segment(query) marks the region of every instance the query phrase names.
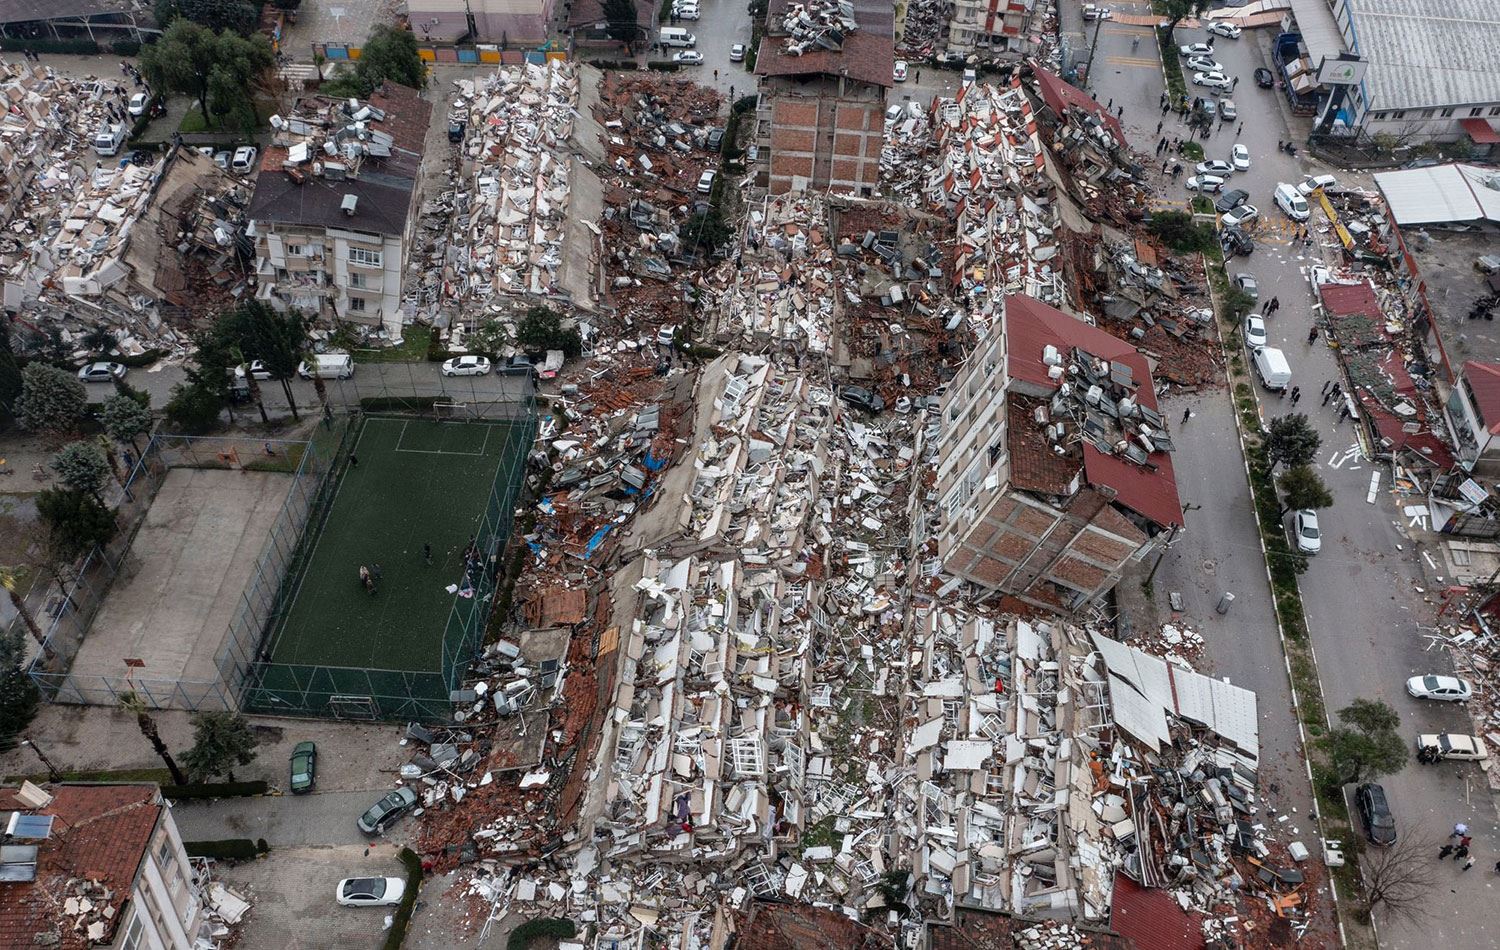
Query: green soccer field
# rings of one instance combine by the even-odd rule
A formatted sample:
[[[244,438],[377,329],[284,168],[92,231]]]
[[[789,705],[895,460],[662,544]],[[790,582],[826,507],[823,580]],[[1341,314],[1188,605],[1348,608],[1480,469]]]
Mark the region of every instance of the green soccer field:
[[[487,605],[446,588],[463,584],[465,548],[482,529],[494,487],[499,490],[501,512],[509,509],[518,487],[531,432],[525,423],[444,422],[371,416],[365,419],[336,485],[323,525],[310,524],[304,561],[294,573],[288,608],[271,635],[270,664],[332,667],[434,673],[441,671],[444,633],[455,605],[465,612]],[[380,578],[372,595],[362,586],[359,567],[378,568]],[[279,688],[281,677],[273,673],[264,685]],[[423,544],[431,544],[431,564],[424,561]],[[501,472],[511,481],[496,485]]]

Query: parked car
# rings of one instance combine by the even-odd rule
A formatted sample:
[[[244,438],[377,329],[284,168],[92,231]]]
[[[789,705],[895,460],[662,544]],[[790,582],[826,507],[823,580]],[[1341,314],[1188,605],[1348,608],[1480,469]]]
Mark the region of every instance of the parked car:
[[[1267,345],[1268,339],[1265,327],[1264,320],[1258,315],[1253,313],[1246,316],[1244,322],[1243,333],[1246,345],[1253,350]]]
[[[1241,205],[1222,215],[1221,219],[1224,224],[1238,228],[1242,228],[1257,219],[1260,214],[1256,206],[1247,203]]]
[[[1220,236],[1222,248],[1227,256],[1248,256],[1254,252],[1255,244],[1252,236],[1241,228],[1230,226],[1223,229]]]
[[[741,62],[745,59],[746,53],[746,48],[745,44],[737,44],[731,45],[729,56],[731,62]]]
[[[710,194],[718,173],[714,170],[705,170],[701,174],[696,187],[698,192],[702,194]]]
[[[1230,122],[1237,120],[1237,106],[1235,102],[1232,98],[1222,98],[1219,103],[1220,109],[1220,117],[1221,121]]]
[[[1185,183],[1186,189],[1209,193],[1218,192],[1226,182],[1224,178],[1212,175],[1199,175],[1188,178]]]
[[[462,120],[455,120],[449,122],[447,133],[447,138],[450,143],[462,143],[466,129],[466,122]]]
[[[1193,84],[1210,88],[1227,90],[1232,88],[1234,82],[1221,71],[1200,71],[1193,74]]]
[[[1108,7],[1103,7],[1090,3],[1085,3],[1082,7],[1082,17],[1085,21],[1102,20],[1108,20],[1112,18],[1112,10]]]
[[[673,54],[672,61],[684,65],[698,65],[704,63],[704,58],[702,54],[694,50],[684,50]]]
[[[1248,192],[1243,189],[1233,189],[1222,193],[1215,203],[1215,210],[1222,214],[1248,201]]]
[[[1250,152],[1244,144],[1237,144],[1232,147],[1231,158],[1231,163],[1236,171],[1248,171],[1251,166]]]
[[[881,412],[885,407],[883,400],[879,395],[865,388],[853,386],[845,386],[838,391],[839,398],[854,407],[873,414]]]
[[[1440,701],[1457,702],[1470,700],[1473,688],[1469,682],[1460,678],[1446,675],[1411,676],[1406,683],[1407,692],[1413,697]]]
[[[242,146],[236,149],[231,160],[231,170],[240,175],[247,174],[254,169],[259,150],[252,146]]]
[[[1310,216],[1310,208],[1305,198],[1293,185],[1286,183],[1278,183],[1273,194],[1275,202],[1288,217],[1297,222],[1307,221]]]
[[[1202,56],[1194,56],[1187,59],[1185,63],[1186,67],[1196,71],[1209,72],[1223,72],[1223,66],[1210,56],[1204,55]]]
[[[674,9],[673,13],[679,20],[691,20],[695,21],[700,19],[700,9],[695,5],[685,6],[680,9]]]
[[[301,794],[311,791],[315,785],[316,753],[315,743],[311,741],[304,741],[295,746],[290,757],[289,772],[289,789],[294,794]]]
[[[1253,275],[1246,273],[1237,273],[1234,278],[1235,285],[1253,301],[1258,301],[1258,283]]]
[[[1254,70],[1253,78],[1259,88],[1269,89],[1274,87],[1274,74],[1267,68],[1263,67],[1259,67]]]
[[[1319,553],[1321,546],[1321,536],[1319,522],[1316,512],[1310,509],[1303,509],[1296,512],[1293,520],[1295,544],[1299,552],[1310,556]]]
[[[1321,188],[1326,189],[1335,187],[1337,183],[1335,176],[1328,174],[1320,175],[1307,175],[1297,186],[1298,191],[1304,196],[1309,196],[1314,191]]]
[[[242,364],[235,368],[234,374],[237,379],[243,380],[246,376],[247,372],[257,380],[267,380],[272,378],[272,374],[262,360],[253,360],[246,364]]]
[[[443,376],[480,376],[487,375],[491,370],[491,361],[485,357],[478,355],[466,355],[452,358],[442,363],[440,371]]]
[[[706,146],[709,152],[717,152],[721,151],[725,130],[720,127],[713,127],[708,132],[706,140]]]
[[[1217,104],[1215,100],[1211,99],[1201,99],[1198,103],[1197,107],[1207,118],[1211,119],[1217,114]]]
[[[127,109],[129,115],[137,118],[145,114],[149,105],[150,97],[146,92],[138,92],[131,96]]]
[[[905,82],[908,76],[908,65],[906,61],[900,60],[895,60],[893,68],[893,79],[897,82]]]
[[[1196,44],[1183,45],[1179,47],[1179,52],[1182,57],[1205,56],[1211,56],[1214,52],[1213,47],[1205,43],[1194,43]]]
[[[1488,758],[1487,748],[1483,740],[1475,736],[1463,734],[1445,733],[1419,735],[1416,744],[1418,750],[1434,750],[1439,758],[1464,761],[1482,761]]]
[[[1214,21],[1206,27],[1207,32],[1223,37],[1233,39],[1237,39],[1241,36],[1242,28],[1235,24],[1222,21]]]
[[[1312,265],[1308,271],[1308,277],[1314,296],[1318,296],[1318,287],[1322,284],[1332,282],[1332,274],[1331,269],[1323,265]]]
[[[232,157],[232,153],[226,149],[213,153],[213,162],[222,170],[228,171],[230,161]]]
[[[361,907],[372,906],[392,906],[400,904],[405,890],[405,881],[396,877],[377,877],[373,878],[350,878],[341,880],[338,884],[336,892],[337,903],[343,906]]]
[[[656,337],[656,344],[660,347],[666,347],[671,348],[674,344],[676,336],[677,327],[674,323],[660,327]]]
[[[1387,846],[1394,844],[1397,838],[1394,818],[1390,810],[1383,787],[1374,783],[1363,783],[1356,788],[1355,797],[1356,808],[1365,826],[1366,837],[1373,844]]]
[[[90,363],[84,366],[78,371],[78,378],[84,382],[112,382],[125,376],[127,372],[126,366],[116,362],[102,361]]]
[[[1197,164],[1194,170],[1197,175],[1209,175],[1227,177],[1235,170],[1229,162],[1221,160],[1207,160]]]
[[[381,798],[358,819],[357,826],[363,833],[372,835],[381,833],[401,817],[414,808],[418,800],[417,794],[408,787],[401,787]]]

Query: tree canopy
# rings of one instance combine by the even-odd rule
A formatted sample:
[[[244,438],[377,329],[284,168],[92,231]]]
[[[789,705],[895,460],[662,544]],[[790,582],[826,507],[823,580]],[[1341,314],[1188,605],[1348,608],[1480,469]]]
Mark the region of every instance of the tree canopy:
[[[156,0],[153,11],[158,24],[164,27],[181,18],[215,31],[228,29],[247,34],[256,27],[258,18],[258,6],[238,0]]]
[[[565,328],[562,324],[562,318],[557,312],[547,307],[539,305],[531,307],[517,327],[516,340],[517,346],[529,353],[536,353],[554,349],[562,350],[567,357],[577,357],[583,348],[581,336],[577,328]]]
[[[84,493],[98,499],[104,485],[110,477],[111,470],[107,455],[97,442],[92,440],[79,440],[64,446],[52,459],[51,466],[68,489]]]
[[[222,776],[234,782],[233,770],[237,767],[247,765],[255,759],[258,741],[246,720],[238,713],[226,711],[198,713],[192,719],[194,727],[194,744],[183,759],[191,780],[201,782]]]
[[[107,399],[99,411],[99,419],[106,433],[114,440],[124,443],[130,443],[134,448],[136,437],[150,430],[152,423],[152,415],[149,408],[131,395],[120,393]]]
[[[274,56],[265,37],[258,35],[246,38],[228,30],[217,33],[184,17],[177,17],[166,29],[158,41],[143,48],[140,55],[141,68],[155,90],[180,94],[196,100],[205,121],[211,125],[245,128],[253,127],[256,120],[253,102],[253,92],[261,76],[274,63]]]
[[[1156,0],[1157,9],[1169,18],[1169,30],[1176,27],[1179,21],[1190,16],[1197,16],[1210,6],[1210,0]]]
[[[330,95],[367,97],[385,81],[389,80],[418,90],[425,86],[427,67],[419,55],[417,40],[412,32],[386,24],[377,24],[370,32],[360,53],[360,58],[352,69],[344,70],[322,89]]]
[[[39,702],[39,691],[25,670],[26,640],[20,624],[12,624],[7,628],[0,628],[0,750],[13,748],[18,737],[35,715]]]
[[[1358,699],[1337,713],[1340,724],[1318,740],[1328,755],[1331,782],[1336,786],[1371,780],[1381,775],[1400,771],[1407,764],[1408,754],[1406,742],[1398,732],[1399,716],[1386,702],[1376,700]]]
[[[220,315],[209,335],[200,342],[199,363],[203,362],[205,354],[230,366],[246,361],[261,360],[272,378],[280,381],[294,418],[299,418],[290,382],[307,352],[309,339],[307,321],[300,312],[293,310],[282,313],[260,301],[249,301]],[[214,358],[215,351],[222,355]]]
[[[50,364],[35,362],[28,364],[21,373],[22,387],[14,407],[15,416],[23,428],[36,432],[61,433],[75,431],[85,415],[88,401],[86,389],[73,373]]]
[[[42,491],[37,497],[38,513],[49,532],[49,538],[56,559],[66,564],[97,545],[103,545],[113,538],[118,529],[114,513],[90,494],[69,488],[50,488]]]
[[[603,0],[602,11],[607,22],[606,33],[610,38],[625,43],[627,47],[639,40],[641,33],[636,5],[633,0]]]
[[[1283,501],[1282,515],[1288,511],[1308,509],[1315,510],[1331,506],[1333,502],[1331,492],[1316,471],[1310,465],[1298,465],[1290,468],[1279,479]]]
[[[1312,462],[1321,443],[1321,437],[1311,425],[1304,413],[1294,413],[1271,420],[1264,443],[1267,462],[1273,467],[1280,463],[1293,467],[1306,465]]]

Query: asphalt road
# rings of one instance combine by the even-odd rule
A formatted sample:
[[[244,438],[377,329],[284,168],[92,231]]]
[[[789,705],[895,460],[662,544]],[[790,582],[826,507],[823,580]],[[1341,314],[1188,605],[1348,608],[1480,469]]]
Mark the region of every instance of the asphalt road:
[[[1449,660],[1425,638],[1435,609],[1425,601],[1419,549],[1400,529],[1407,523],[1389,491],[1390,470],[1363,458],[1352,423],[1337,423],[1337,409],[1320,405],[1323,383],[1339,378],[1334,352],[1320,339],[1309,345],[1315,301],[1305,275],[1311,263],[1338,260],[1334,239],[1307,247],[1291,235],[1294,226],[1271,201],[1275,184],[1330,169],[1277,150],[1278,141],[1303,135],[1292,131],[1274,93],[1254,87],[1252,69],[1267,62],[1269,33],[1248,30],[1239,41],[1217,39],[1214,56],[1241,81],[1233,94],[1242,123],[1221,123],[1204,145],[1207,158],[1228,158],[1231,147],[1241,141],[1251,150],[1252,169],[1233,176],[1229,186],[1245,188],[1261,213],[1254,256],[1234,259],[1229,271],[1253,273],[1264,300],[1280,297],[1280,310],[1267,321],[1271,345],[1284,349],[1303,395],[1298,404],[1258,391],[1265,418],[1305,411],[1324,441],[1316,467],[1334,494],[1334,505],[1320,513],[1324,550],[1311,560],[1300,582],[1327,705],[1333,712],[1357,698],[1384,699],[1401,714],[1403,736],[1442,731],[1472,731],[1463,709],[1409,698],[1403,684],[1411,674],[1451,671]],[[1186,529],[1163,564],[1155,589],[1183,591],[1191,618],[1204,624],[1211,670],[1258,692],[1262,721],[1263,758],[1281,780],[1296,766],[1296,733],[1240,456],[1222,449],[1233,426],[1229,394],[1222,391],[1167,404],[1169,414],[1191,404],[1196,418],[1174,430],[1180,494],[1190,509]],[[1380,931],[1383,947],[1492,946],[1496,915],[1486,898],[1500,845],[1493,800],[1479,770],[1469,765],[1419,766],[1383,778],[1401,833],[1441,839],[1460,818],[1470,825],[1480,866],[1465,875],[1454,865],[1440,867],[1428,918],[1418,923],[1386,922]],[[1161,83],[1149,30],[1107,23],[1101,32],[1092,87],[1100,97],[1123,106],[1134,145],[1150,154],[1155,150]],[[1217,618],[1211,608],[1225,589],[1238,596],[1227,618]],[[1305,814],[1306,780],[1281,790]],[[1163,183],[1162,194],[1177,202],[1188,196],[1179,182]],[[1178,30],[1178,44],[1205,41],[1202,30]],[[1186,129],[1168,116],[1160,134],[1182,136]],[[1372,503],[1366,500],[1373,472],[1382,477]]]
[[[185,801],[174,804],[173,813],[185,840],[265,839],[273,848],[361,844],[372,841],[355,826],[359,816],[391,789],[386,787],[365,790],[224,799],[209,802]],[[415,819],[408,815],[390,829],[386,837],[391,840],[402,840],[415,825]]]

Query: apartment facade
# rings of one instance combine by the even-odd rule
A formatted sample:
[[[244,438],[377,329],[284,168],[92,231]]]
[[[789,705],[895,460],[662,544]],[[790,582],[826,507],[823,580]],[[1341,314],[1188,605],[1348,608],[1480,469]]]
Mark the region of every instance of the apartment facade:
[[[437,42],[469,42],[531,46],[539,45],[549,37],[551,19],[556,5],[555,0],[407,0],[408,18],[412,31],[423,40]]]
[[[197,882],[170,809],[155,785],[61,785],[43,789],[30,783],[0,792],[7,826],[23,831],[10,834],[0,856],[0,907],[0,946],[82,950],[87,947],[108,946],[124,950],[193,950],[209,939],[215,924],[209,920],[204,891]]]
[[[366,102],[311,96],[298,101],[291,116],[281,119],[271,146],[266,149],[248,214],[256,249],[257,296],[282,310],[294,308],[318,317],[379,327],[398,339],[404,322],[400,308],[405,260],[412,241],[421,194],[421,158],[431,107],[412,89],[387,82]]]
[[[1035,6],[1035,0],[953,0],[948,32],[947,48],[949,53],[969,55],[979,52],[1020,54],[1024,49],[1025,38]]]
[[[1029,296],[1007,296],[1003,313],[944,394],[937,486],[944,516],[937,540],[945,570],[968,581],[1049,609],[1073,610],[1113,588],[1128,565],[1155,548],[1163,531],[1182,524],[1165,427],[1155,409],[1155,397],[1145,358],[1127,344]]]

